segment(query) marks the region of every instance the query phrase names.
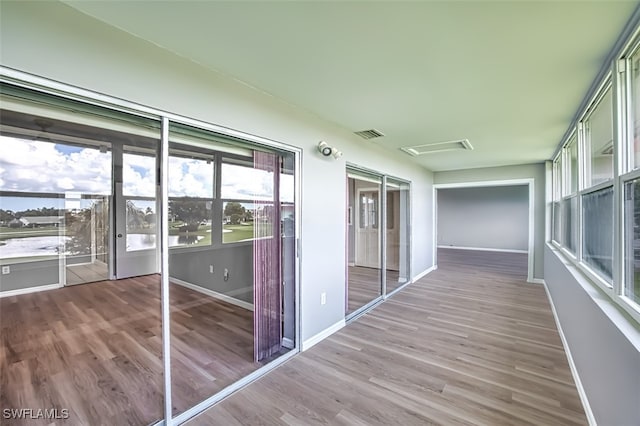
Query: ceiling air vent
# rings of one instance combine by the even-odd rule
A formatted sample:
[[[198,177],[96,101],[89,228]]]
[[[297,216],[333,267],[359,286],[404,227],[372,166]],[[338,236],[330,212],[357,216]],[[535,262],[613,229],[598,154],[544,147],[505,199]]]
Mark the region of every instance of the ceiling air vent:
[[[384,136],[385,135],[381,132],[375,129],[368,129],[370,130],[365,130],[354,132],[357,135],[361,137],[366,140],[367,140]]]
[[[473,147],[467,139],[460,140],[441,142],[420,145],[407,147],[401,147],[400,149],[412,156],[417,156],[439,152],[457,150],[473,150]]]

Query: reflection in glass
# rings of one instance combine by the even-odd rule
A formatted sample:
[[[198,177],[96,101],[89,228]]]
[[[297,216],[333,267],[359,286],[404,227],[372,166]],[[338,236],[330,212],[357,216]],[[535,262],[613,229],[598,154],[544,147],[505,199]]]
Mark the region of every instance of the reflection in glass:
[[[222,221],[223,227],[222,242],[227,243],[249,241],[256,237],[264,237],[273,235],[272,227],[272,223],[267,221],[270,216],[267,211],[273,208],[273,204],[235,201],[226,201],[222,203],[223,216]],[[260,221],[260,227],[255,227],[254,219]]]
[[[590,153],[590,163],[586,166],[590,167],[590,180],[587,184],[587,187],[606,181],[613,178],[613,127],[612,104],[612,93],[610,88],[607,93],[597,106],[594,111],[585,122],[586,143]]]
[[[170,147],[169,172],[169,251],[171,326],[171,355],[173,412],[175,416],[208,398],[288,351],[295,346],[295,215],[293,170],[284,166],[294,161],[277,153],[255,152],[240,146],[248,154],[240,156],[237,145],[232,154],[223,150],[230,145],[217,134],[173,123],[169,132]]]
[[[633,138],[630,144],[629,150],[632,158],[632,167],[636,169],[640,168],[640,50],[631,57],[631,103],[631,117],[633,128]]]
[[[635,179],[625,184],[624,196],[625,198],[625,221],[624,225],[625,245],[624,257],[625,261],[625,278],[624,295],[639,305],[640,305],[640,179]]]
[[[577,247],[578,230],[577,217],[577,196],[572,197],[564,200],[563,199],[561,209],[562,207],[562,244],[571,252],[575,254]]]
[[[351,213],[351,220],[348,220],[348,231],[347,238],[348,256],[347,287],[345,311],[348,316],[378,298],[382,295],[381,252],[381,229],[379,225],[381,218],[381,211],[379,203],[382,186],[382,182],[379,176],[349,171],[347,175],[348,195],[348,209]]]
[[[386,194],[387,198],[386,207],[386,219],[387,223],[386,230],[387,234],[386,239],[386,293],[389,294],[403,284],[409,282],[410,252],[409,235],[410,187],[408,183],[388,178],[387,181]]]
[[[155,212],[156,201],[130,199],[126,201],[126,252],[153,249],[156,247],[156,237],[157,233],[156,224],[156,220],[157,216]]]
[[[613,187],[609,187],[604,189],[583,195],[582,201],[583,219],[582,229],[583,231],[582,239],[583,245],[583,261],[609,282],[612,282],[613,262],[613,220],[614,216]]]
[[[578,150],[577,139],[575,135],[570,141],[567,147],[568,161],[567,169],[568,174],[567,179],[569,180],[568,185],[569,190],[570,188],[570,194],[576,193],[578,189]]]
[[[134,280],[110,280],[116,268],[113,224],[117,223],[115,206],[124,209],[125,203],[115,203],[117,179],[123,176],[112,172],[122,165],[123,142],[133,143],[157,134],[158,122],[2,84],[0,98],[0,264],[11,272],[0,277],[0,293],[13,292],[12,297],[0,297],[0,353],[11,354],[11,361],[0,366],[0,378],[3,407],[68,410],[70,424],[97,424],[124,418],[136,424],[154,424],[163,418],[161,337],[159,280],[157,276],[139,277]]]

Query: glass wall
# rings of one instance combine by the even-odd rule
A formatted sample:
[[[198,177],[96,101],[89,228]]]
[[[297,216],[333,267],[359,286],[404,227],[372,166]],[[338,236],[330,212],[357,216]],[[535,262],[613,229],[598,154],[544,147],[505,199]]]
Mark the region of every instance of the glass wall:
[[[409,183],[391,178],[386,178],[386,288],[386,294],[389,294],[404,284],[410,282],[410,231],[409,227],[410,221],[410,187]]]
[[[244,377],[297,350],[297,254],[296,153],[285,148],[253,143],[199,127],[183,125],[160,117],[122,111],[3,84],[0,115],[0,324],[0,353],[11,353],[11,361],[0,369],[5,406],[64,409],[74,424],[96,424],[108,419],[122,419],[135,424],[154,424],[169,414],[180,422],[194,414],[195,404],[211,404],[240,385]],[[161,161],[161,146],[168,146],[168,162]],[[38,386],[32,384],[37,370]],[[161,297],[168,289],[169,299]]]
[[[3,407],[64,409],[74,424],[95,424],[118,413],[134,423],[149,424],[163,419],[163,375],[160,330],[160,283],[154,261],[152,273],[132,281],[117,280],[121,265],[115,260],[135,258],[136,245],[115,243],[126,239],[117,230],[148,235],[155,241],[155,178],[147,173],[155,173],[155,157],[130,152],[125,146],[158,146],[161,125],[158,120],[143,118],[7,85],[1,87],[0,134],[0,262],[3,268],[0,284],[1,353],[11,354],[11,360],[0,368]],[[136,276],[148,273],[134,268],[128,272]]]
[[[292,155],[274,151],[257,150],[212,132],[175,124],[170,129],[169,171],[169,257],[171,313],[171,357],[173,416],[180,414],[294,348],[295,344],[295,205]]]
[[[634,318],[640,322],[640,259],[640,240],[638,208],[640,171],[640,38],[633,39],[612,64],[612,71],[600,84],[599,89],[592,94],[591,100],[583,111],[579,111],[580,117],[571,133],[558,152],[553,164],[553,243],[566,253],[571,254],[568,259],[591,281]]]

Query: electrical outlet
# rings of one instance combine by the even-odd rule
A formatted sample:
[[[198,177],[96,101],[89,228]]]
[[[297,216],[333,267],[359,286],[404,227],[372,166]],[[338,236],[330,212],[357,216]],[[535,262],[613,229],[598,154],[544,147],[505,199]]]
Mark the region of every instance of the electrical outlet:
[[[210,274],[213,274],[214,272],[214,267],[213,265],[209,265],[209,270]]]
[[[322,292],[321,295],[321,305],[325,305],[326,303],[326,292]]]
[[[2,266],[2,274],[10,274],[10,266]]]

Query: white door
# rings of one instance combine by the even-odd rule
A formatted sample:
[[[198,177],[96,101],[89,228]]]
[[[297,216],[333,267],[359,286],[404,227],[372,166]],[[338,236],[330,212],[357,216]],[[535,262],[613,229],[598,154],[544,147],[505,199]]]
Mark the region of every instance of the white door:
[[[156,157],[154,151],[125,146],[122,155],[122,182],[116,182],[115,189],[115,224],[116,244],[115,248],[116,256],[115,273],[117,279],[150,274],[158,272],[157,252],[156,248],[158,243],[157,238],[158,233],[157,224],[156,197]]]
[[[358,194],[356,218],[356,236],[355,265],[376,268],[380,268],[380,260],[379,231],[380,233],[379,191],[377,190],[358,190]]]

